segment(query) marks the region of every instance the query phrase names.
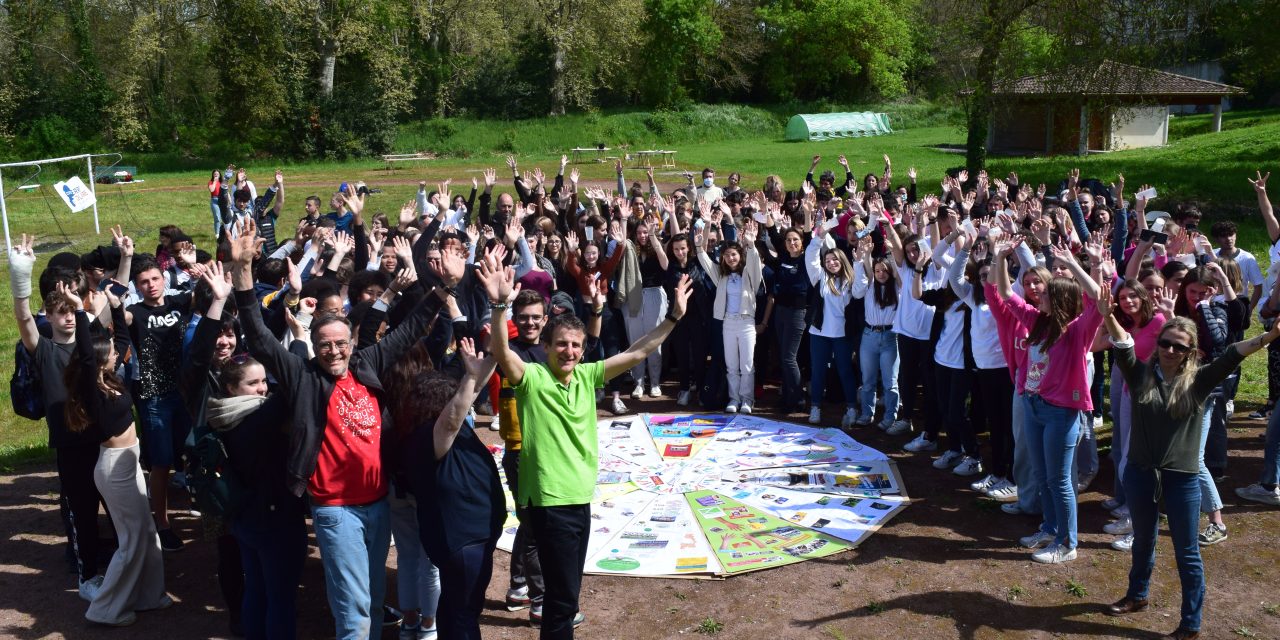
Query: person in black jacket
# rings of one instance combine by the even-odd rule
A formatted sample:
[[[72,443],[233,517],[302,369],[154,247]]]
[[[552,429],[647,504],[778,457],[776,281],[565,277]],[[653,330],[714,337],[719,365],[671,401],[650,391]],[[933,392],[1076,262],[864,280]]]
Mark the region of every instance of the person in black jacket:
[[[380,378],[413,344],[431,318],[438,314],[451,288],[462,278],[465,258],[461,251],[450,249],[443,252],[441,274],[445,287],[437,287],[390,333],[375,346],[354,352],[349,322],[338,314],[323,314],[314,319],[309,330],[316,357],[308,361],[287,352],[263,325],[260,309],[252,290],[251,261],[261,239],[255,240],[251,221],[231,246],[235,294],[250,351],[280,383],[279,393],[292,408],[295,423],[289,432],[286,467],[288,488],[295,495],[309,494],[315,531],[325,570],[327,594],[339,639],[373,638],[380,631],[372,616],[381,609],[385,585],[385,562],[390,540],[387,478],[382,469],[382,426],[389,423],[388,404]]]

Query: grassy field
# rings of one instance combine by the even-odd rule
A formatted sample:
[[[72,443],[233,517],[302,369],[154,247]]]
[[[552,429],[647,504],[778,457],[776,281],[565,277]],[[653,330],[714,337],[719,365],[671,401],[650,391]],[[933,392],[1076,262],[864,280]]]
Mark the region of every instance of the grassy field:
[[[676,185],[680,171],[714,167],[722,177],[734,169],[744,174],[744,184],[758,186],[767,174],[780,174],[789,188],[798,187],[813,155],[823,155],[822,168],[837,169],[836,156],[846,154],[856,175],[881,172],[883,153],[893,157],[896,181],[905,181],[908,166],[919,169],[921,194],[936,189],[944,171],[963,165],[964,156],[949,149],[963,143],[963,131],[951,124],[936,124],[951,117],[920,106],[905,108],[894,124],[902,130],[890,136],[823,142],[788,143],[782,140],[783,115],[744,107],[735,115],[723,109],[713,112],[729,121],[711,120],[709,114],[635,114],[574,116],[557,123],[482,123],[450,121],[407,126],[401,134],[401,150],[440,149],[444,157],[387,173],[379,160],[297,164],[247,161],[251,176],[263,188],[278,165],[286,171],[287,217],[300,216],[305,195],[331,193],[342,180],[362,179],[386,192],[371,199],[370,211],[395,214],[400,204],[411,198],[418,180],[454,179],[456,192],[486,167],[498,167],[503,186],[508,186],[503,158],[507,149],[516,150],[522,167],[554,171],[561,150],[602,141],[614,147],[627,143],[632,150],[658,146],[677,150],[678,170],[656,170],[661,184]],[[1162,196],[1153,206],[1166,209],[1180,199],[1197,199],[1210,220],[1229,217],[1241,224],[1241,244],[1266,263],[1267,238],[1255,212],[1253,191],[1244,178],[1280,159],[1280,110],[1227,113],[1223,133],[1208,134],[1208,115],[1175,118],[1169,147],[1095,155],[1084,158],[995,158],[990,168],[996,176],[1015,169],[1025,183],[1057,183],[1071,166],[1080,166],[1084,176],[1110,181],[1121,171],[1132,188],[1144,182],[1156,185]],[[245,159],[231,158],[207,162],[207,168],[167,173],[139,172],[145,183],[127,186],[101,186],[98,194],[103,236],[94,236],[90,211],[72,215],[52,193],[16,192],[7,199],[11,234],[33,233],[39,236],[41,265],[68,239],[79,254],[111,239],[105,227],[121,223],[144,250],[153,250],[159,225],[180,224],[201,246],[212,246],[210,215],[204,188],[211,167]],[[47,457],[44,425],[10,415],[7,391],[0,388],[0,468]],[[1260,357],[1247,361],[1239,398],[1241,408],[1266,400],[1265,360]],[[613,166],[593,163],[578,165],[585,180],[613,183]],[[83,165],[48,167],[38,180],[47,186]],[[0,344],[12,345],[18,337],[12,321],[0,323]],[[6,195],[13,191],[25,174],[10,168],[4,172]],[[664,136],[655,119],[668,118],[675,136]],[[12,361],[0,357],[0,377],[11,377]],[[0,315],[12,317],[11,298],[0,298]],[[146,166],[155,159],[126,157],[122,164]],[[643,170],[627,169],[627,182],[644,179]],[[705,130],[706,136],[691,135],[694,129]]]

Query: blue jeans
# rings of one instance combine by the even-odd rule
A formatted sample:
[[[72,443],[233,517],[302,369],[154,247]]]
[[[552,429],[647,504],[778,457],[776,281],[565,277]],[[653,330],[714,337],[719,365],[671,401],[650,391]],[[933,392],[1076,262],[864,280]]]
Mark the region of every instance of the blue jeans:
[[[1128,443],[1132,419],[1132,401],[1130,393],[1125,384],[1119,367],[1114,367],[1112,371],[1111,390],[1111,401],[1113,428],[1110,458],[1115,466],[1114,499],[1123,506],[1125,498],[1123,485],[1124,472],[1127,466]]]
[[[1264,463],[1261,484],[1275,484],[1280,483],[1280,411],[1272,411],[1268,424],[1264,449]]]
[[[1041,531],[1055,534],[1055,543],[1074,549],[1077,545],[1077,514],[1075,486],[1072,480],[1072,471],[1075,449],[1078,443],[1080,410],[1058,407],[1047,402],[1041,396],[1024,394],[1026,424],[1024,432],[1031,455],[1036,477],[1042,487],[1041,505],[1043,521]]]
[[[885,388],[883,423],[892,423],[896,418],[899,400],[898,385],[899,360],[898,355],[898,335],[890,331],[874,331],[869,328],[864,328],[859,354],[860,364],[863,384],[860,391],[861,407],[860,417],[865,420],[874,416],[877,385],[882,382]],[[811,336],[811,343],[816,341],[817,336]],[[819,367],[815,364],[814,369],[815,377]]]
[[[425,551],[419,533],[416,501],[412,493],[397,498],[397,490],[393,487],[392,494],[388,496],[391,532],[397,548],[397,589],[400,610],[407,612],[416,610],[425,618],[435,619],[440,595],[440,578],[438,569],[432,564]]]
[[[160,467],[173,468],[177,454],[184,446],[190,427],[190,417],[184,405],[180,391],[175,391],[156,397],[138,401],[137,405],[144,455],[147,466],[152,469]]]
[[[480,617],[484,609],[486,591],[492,575],[494,550],[496,545],[496,539],[466,545],[445,558],[435,558],[439,566],[443,588],[441,592],[439,617],[437,621],[438,634],[442,638],[455,638],[465,640],[481,640]]]
[[[335,620],[336,637],[340,640],[374,640],[382,636],[382,608],[386,583],[386,562],[390,541],[389,502],[384,498],[371,504],[354,506],[312,506],[313,526],[322,557],[328,603]]]
[[[855,384],[855,374],[853,368],[853,356],[852,343],[847,337],[831,338],[809,334],[811,372],[810,399],[813,406],[820,406],[825,392],[828,368],[834,355],[837,375],[840,379],[847,408],[857,407],[857,388]]]
[[[296,595],[307,551],[307,539],[304,515],[300,509],[281,508],[273,511],[261,510],[252,514],[245,513],[231,524],[231,531],[239,545],[244,575],[244,592],[241,611],[244,636],[247,640],[270,639],[293,639],[296,635]]]
[[[219,198],[213,197],[210,200],[210,204],[214,225],[214,244],[216,245],[221,236],[222,224],[222,216]]]
[[[1012,401],[1011,419],[1014,442],[1014,459],[1012,471],[1013,479],[1018,488],[1018,507],[1023,513],[1035,514],[1040,512],[1043,480],[1043,472],[1037,478],[1034,460],[1040,456],[1033,456],[1027,436],[1026,404],[1022,395],[1015,392]]]
[[[1142,469],[1134,465],[1127,465],[1123,482],[1133,527],[1132,564],[1127,595],[1132,598],[1148,598],[1150,578],[1155,561],[1155,552],[1159,523],[1159,515],[1155,498],[1158,472],[1160,490],[1162,494],[1182,589],[1181,619],[1179,626],[1191,630],[1199,630],[1205,589],[1202,560],[1200,555],[1197,534],[1201,497],[1196,474]]]
[[[1211,396],[1205,404],[1200,437],[1198,458],[1199,470],[1197,478],[1201,494],[1201,511],[1211,513],[1222,509],[1222,502],[1215,483],[1205,463],[1205,456],[1206,444],[1210,434],[1213,417],[1213,404],[1218,396],[1217,392]]]

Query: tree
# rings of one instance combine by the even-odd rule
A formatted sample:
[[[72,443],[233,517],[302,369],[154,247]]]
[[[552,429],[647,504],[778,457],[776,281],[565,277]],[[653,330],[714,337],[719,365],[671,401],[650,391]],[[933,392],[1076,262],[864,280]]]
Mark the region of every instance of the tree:
[[[724,36],[712,15],[714,4],[711,0],[646,0],[643,29],[648,39],[645,49],[642,93],[650,103],[662,106],[681,103],[689,98],[689,83],[693,82],[699,65],[691,64],[692,60],[708,57],[722,44]]]

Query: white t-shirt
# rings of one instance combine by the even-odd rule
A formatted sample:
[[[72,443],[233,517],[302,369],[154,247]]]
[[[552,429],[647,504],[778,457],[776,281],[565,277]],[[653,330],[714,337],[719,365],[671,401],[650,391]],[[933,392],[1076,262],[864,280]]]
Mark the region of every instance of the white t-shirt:
[[[899,276],[903,286],[899,293],[899,302],[894,323],[894,331],[900,335],[919,340],[929,340],[935,310],[934,307],[927,305],[911,296],[908,288],[911,278],[916,277],[911,267],[905,265],[899,267]],[[930,263],[928,270],[923,276],[922,289],[926,290],[935,289],[943,285],[945,276]]]
[[[956,301],[945,312],[942,330],[935,348],[935,362],[939,365],[952,369],[965,369],[964,340],[964,306],[962,302]]]

